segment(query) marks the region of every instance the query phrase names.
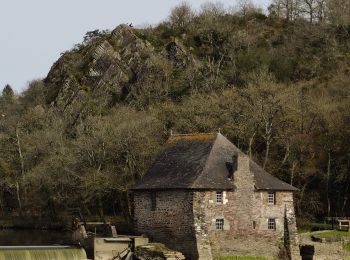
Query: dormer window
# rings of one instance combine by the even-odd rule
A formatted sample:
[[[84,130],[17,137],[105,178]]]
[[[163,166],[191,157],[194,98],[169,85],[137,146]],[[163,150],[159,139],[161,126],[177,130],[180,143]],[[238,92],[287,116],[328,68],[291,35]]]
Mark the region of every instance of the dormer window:
[[[219,204],[223,203],[223,192],[221,191],[217,191],[216,194],[216,203],[221,203]]]
[[[268,192],[268,204],[270,205],[274,205],[276,204],[275,193],[276,192]]]

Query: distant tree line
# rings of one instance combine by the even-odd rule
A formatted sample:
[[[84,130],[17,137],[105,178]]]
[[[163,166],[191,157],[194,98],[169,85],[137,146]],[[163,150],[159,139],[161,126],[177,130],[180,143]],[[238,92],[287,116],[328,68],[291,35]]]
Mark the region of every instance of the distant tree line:
[[[241,1],[237,10],[227,10],[220,4],[207,3],[195,12],[187,3],[173,8],[167,20],[155,26],[138,29],[124,26],[112,32],[96,30],[88,33],[83,43],[64,53],[54,65],[46,79],[32,81],[23,93],[15,94],[9,85],[3,88],[0,98],[0,210],[5,215],[35,215],[56,217],[72,208],[80,207],[87,216],[122,215],[129,217],[128,190],[146,171],[166,140],[171,130],[176,133],[215,132],[219,130],[242,150],[263,166],[269,172],[300,189],[296,196],[297,214],[302,218],[314,219],[324,216],[349,215],[350,159],[350,57],[350,15],[348,3],[335,0],[275,0],[266,14],[247,1]]]

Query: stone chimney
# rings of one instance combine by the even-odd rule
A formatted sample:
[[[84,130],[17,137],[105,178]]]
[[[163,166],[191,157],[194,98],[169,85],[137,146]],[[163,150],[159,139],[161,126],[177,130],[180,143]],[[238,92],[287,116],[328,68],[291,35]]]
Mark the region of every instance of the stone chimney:
[[[236,156],[237,167],[235,172],[234,173],[234,182],[236,187],[243,190],[247,189],[251,190],[252,187],[254,187],[254,180],[252,172],[250,170],[250,160],[248,156],[242,153],[238,153]]]
[[[242,153],[236,153],[232,155],[232,168],[230,170],[229,179],[231,179],[231,180],[240,176],[242,177],[242,172],[244,176],[245,175],[248,173],[250,173],[249,158],[249,157]]]
[[[258,206],[254,204],[254,178],[253,174],[250,169],[250,161],[249,157],[241,152],[237,153],[237,169],[234,174],[234,178],[233,183],[235,187],[234,195],[235,199],[235,213],[237,217],[238,224],[240,229],[252,231],[255,219],[254,218],[253,209]]]
[[[236,157],[237,166],[236,166],[238,171],[250,171],[249,160],[250,160],[248,156],[242,153],[235,155]]]

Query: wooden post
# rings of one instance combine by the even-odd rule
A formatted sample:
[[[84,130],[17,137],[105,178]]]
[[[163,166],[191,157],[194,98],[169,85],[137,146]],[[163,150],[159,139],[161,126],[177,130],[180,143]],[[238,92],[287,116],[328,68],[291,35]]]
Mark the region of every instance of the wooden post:
[[[346,220],[348,219],[344,220],[338,220],[339,225],[339,229],[342,230],[343,227],[346,227],[349,233],[350,231],[350,220]]]

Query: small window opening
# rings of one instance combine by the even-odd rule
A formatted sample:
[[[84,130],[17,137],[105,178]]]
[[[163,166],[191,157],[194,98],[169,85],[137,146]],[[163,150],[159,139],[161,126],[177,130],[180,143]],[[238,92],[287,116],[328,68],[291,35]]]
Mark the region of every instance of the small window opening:
[[[272,205],[276,204],[275,201],[276,203],[275,196],[275,192],[268,192],[268,204]]]
[[[215,225],[217,230],[223,230],[224,228],[224,219],[216,219]]]
[[[151,211],[155,211],[156,209],[156,192],[151,192]]]
[[[253,221],[253,229],[256,229],[256,221]]]
[[[223,192],[222,191],[218,191],[217,193],[216,191],[216,202],[218,203],[222,203],[223,201]]]
[[[268,221],[268,229],[271,230],[276,230],[276,220],[273,218],[269,218]]]

